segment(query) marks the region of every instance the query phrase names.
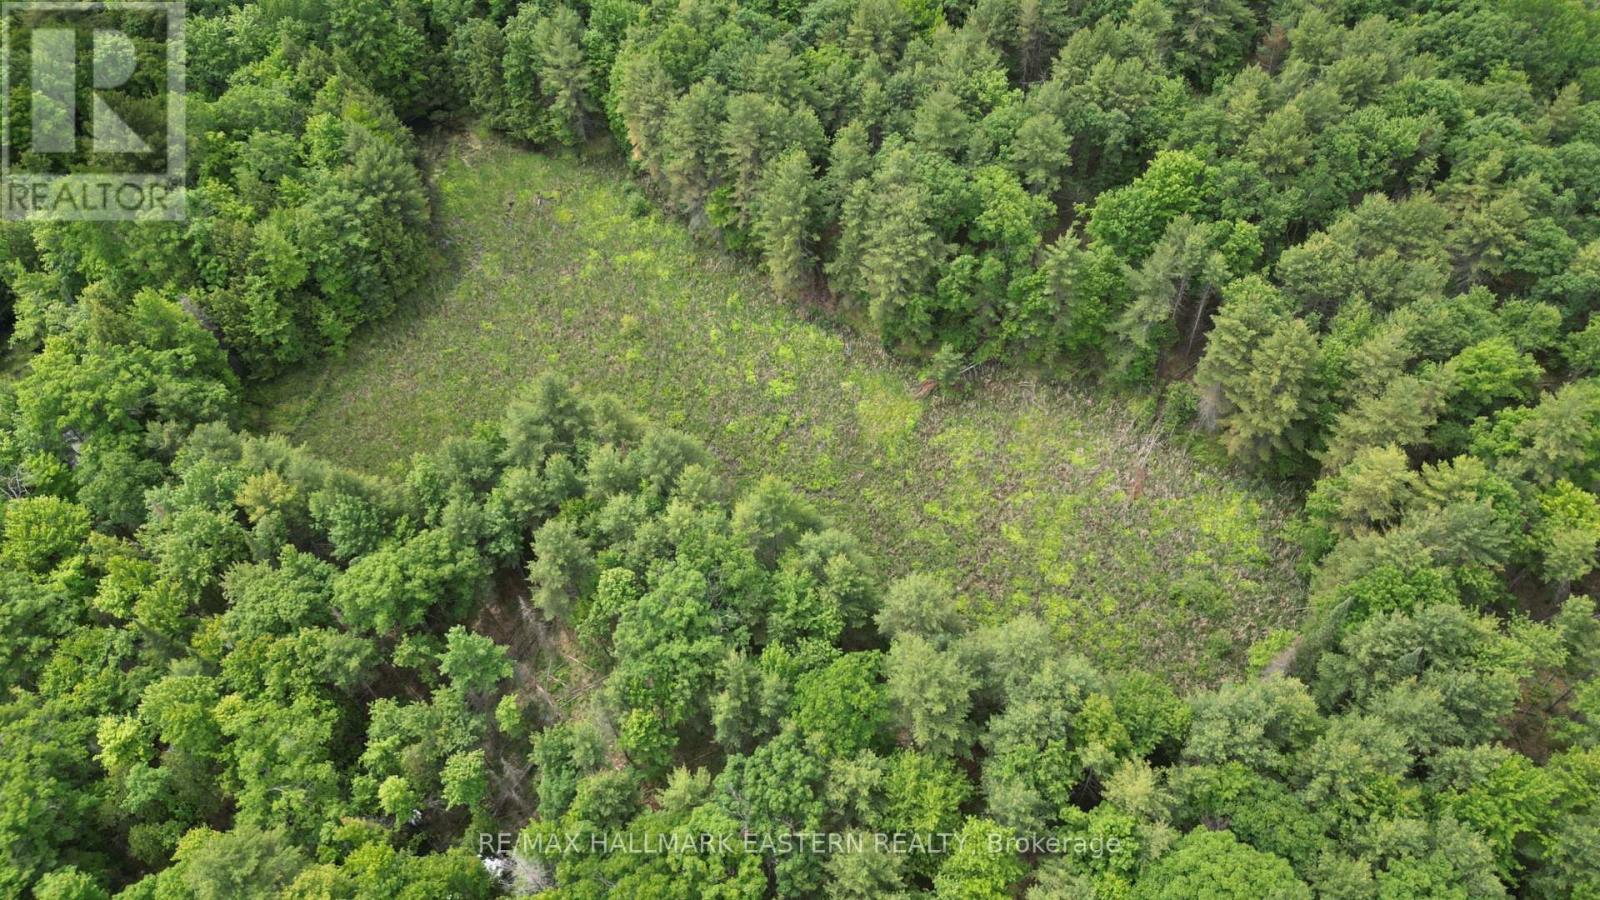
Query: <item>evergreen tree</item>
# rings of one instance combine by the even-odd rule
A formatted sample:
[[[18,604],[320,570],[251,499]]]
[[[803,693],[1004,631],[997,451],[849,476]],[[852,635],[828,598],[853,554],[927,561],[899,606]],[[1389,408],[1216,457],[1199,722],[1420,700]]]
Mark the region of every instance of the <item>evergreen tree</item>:
[[[1303,321],[1287,315],[1285,298],[1259,278],[1247,278],[1229,286],[1207,339],[1207,347],[1196,374],[1197,383],[1206,391],[1206,415],[1226,430],[1229,452],[1265,459],[1276,453],[1290,453],[1302,446],[1305,438],[1302,428],[1315,401],[1317,342]]]
[[[588,138],[588,118],[593,109],[590,97],[590,78],[581,44],[583,23],[576,12],[565,6],[560,6],[534,24],[531,36],[531,45],[536,55],[539,85],[549,106],[549,114],[554,126],[556,139],[565,144],[581,144]]]
[[[754,230],[761,244],[764,262],[774,288],[780,295],[791,296],[798,294],[809,284],[813,270],[814,258],[817,183],[813,175],[811,163],[804,150],[793,149],[769,164],[757,197]]]

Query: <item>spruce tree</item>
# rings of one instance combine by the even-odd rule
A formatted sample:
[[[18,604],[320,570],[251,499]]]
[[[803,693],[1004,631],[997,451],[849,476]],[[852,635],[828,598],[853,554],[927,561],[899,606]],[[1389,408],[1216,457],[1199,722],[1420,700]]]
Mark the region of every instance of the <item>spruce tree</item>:
[[[793,148],[768,166],[757,196],[754,229],[760,242],[763,260],[775,290],[781,295],[792,296],[803,290],[811,279],[814,261],[816,195],[818,191],[810,160],[803,150]]]
[[[1252,276],[1230,285],[1209,333],[1206,353],[1200,363],[1195,379],[1207,393],[1205,415],[1226,430],[1226,443],[1231,454],[1264,458],[1299,447],[1303,439],[1297,428],[1309,414],[1315,381],[1317,341],[1303,321],[1288,315],[1286,299],[1261,278]]]

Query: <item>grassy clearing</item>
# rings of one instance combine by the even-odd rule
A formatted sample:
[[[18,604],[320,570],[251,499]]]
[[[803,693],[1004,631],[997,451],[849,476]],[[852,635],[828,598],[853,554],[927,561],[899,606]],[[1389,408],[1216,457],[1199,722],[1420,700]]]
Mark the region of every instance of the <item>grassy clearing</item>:
[[[558,371],[586,391],[608,391],[705,442],[741,484],[774,473],[807,492],[825,512],[866,538],[891,574],[919,568],[943,571],[960,585],[966,605],[980,618],[1029,607],[1041,610],[1073,645],[1103,664],[1142,664],[1192,686],[1241,670],[1249,643],[1295,620],[1300,596],[1288,548],[1276,537],[1287,510],[1277,499],[1139,426],[1130,402],[998,372],[971,379],[958,391],[917,399],[915,371],[890,359],[873,343],[774,300],[751,265],[699,246],[681,224],[657,215],[635,216],[617,163],[542,156],[469,134],[443,141],[432,150],[441,228],[439,277],[414,307],[360,335],[343,358],[313,365],[254,391],[259,428],[282,431],[333,459],[380,473],[480,420],[495,418],[520,385],[544,371]]]

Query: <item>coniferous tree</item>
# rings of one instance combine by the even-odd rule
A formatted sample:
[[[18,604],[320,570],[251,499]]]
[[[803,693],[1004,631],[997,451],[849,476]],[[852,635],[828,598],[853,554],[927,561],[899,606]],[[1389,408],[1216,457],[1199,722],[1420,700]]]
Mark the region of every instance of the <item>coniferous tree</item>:
[[[754,230],[761,244],[764,262],[774,288],[781,295],[790,296],[798,294],[809,284],[814,264],[815,227],[817,182],[813,174],[811,162],[804,150],[793,149],[772,162],[768,167],[757,196]]]
[[[588,138],[588,119],[593,110],[589,72],[581,44],[582,22],[577,13],[569,7],[560,6],[535,24],[531,36],[531,45],[536,55],[539,86],[549,107],[549,114],[557,141],[566,144],[581,144]]]

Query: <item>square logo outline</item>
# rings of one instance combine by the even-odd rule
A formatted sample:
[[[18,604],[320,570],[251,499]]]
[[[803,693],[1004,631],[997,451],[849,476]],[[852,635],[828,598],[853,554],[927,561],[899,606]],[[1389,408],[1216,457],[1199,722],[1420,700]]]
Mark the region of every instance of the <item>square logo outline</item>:
[[[186,195],[187,162],[185,21],[187,0],[123,0],[113,3],[102,0],[0,0],[0,188],[8,191],[2,205],[5,220],[30,220],[29,209],[19,214],[12,209],[10,190],[14,184],[56,186],[83,182],[87,179],[116,180],[145,187],[160,186],[170,190],[171,208],[163,205],[164,221],[180,221],[187,218]],[[62,174],[47,175],[12,172],[11,85],[11,30],[13,13],[27,11],[92,12],[105,10],[163,12],[166,19],[166,162],[164,174]],[[138,220],[137,211],[118,215],[64,215],[53,212],[44,218],[57,221],[110,220]]]

